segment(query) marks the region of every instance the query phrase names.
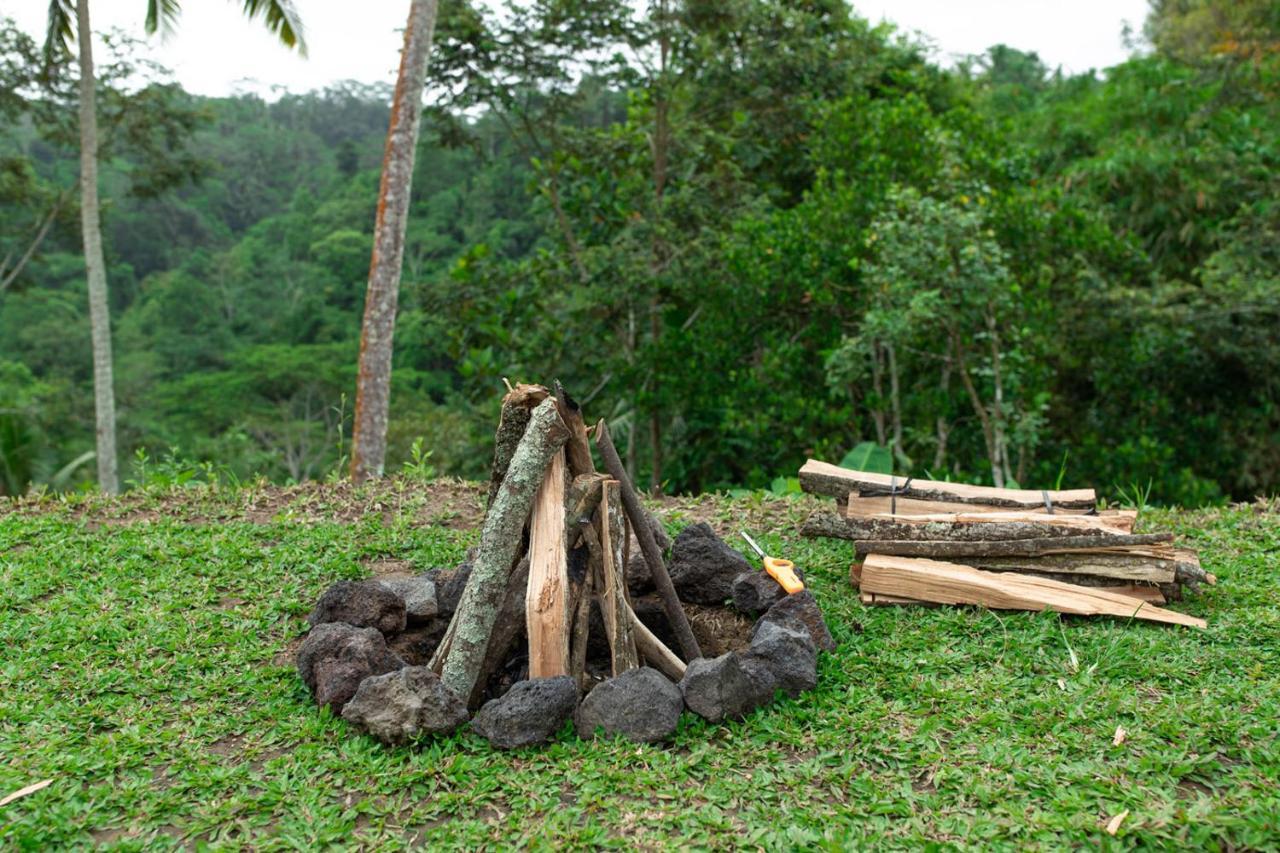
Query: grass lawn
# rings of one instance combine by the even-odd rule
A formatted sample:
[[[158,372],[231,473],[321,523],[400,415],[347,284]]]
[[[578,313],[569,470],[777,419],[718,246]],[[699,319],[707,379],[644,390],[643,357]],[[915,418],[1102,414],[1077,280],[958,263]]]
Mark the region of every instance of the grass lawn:
[[[394,565],[453,565],[474,538],[480,491],[470,486],[393,481],[359,492],[342,485],[137,493],[118,499],[0,506],[0,796],[48,778],[50,786],[0,808],[0,847],[39,849],[105,843],[131,848],[205,845],[270,849],[336,845],[387,848],[415,845],[855,847],[945,845],[1059,848],[1074,845],[1276,848],[1280,843],[1280,516],[1266,506],[1193,513],[1151,512],[1141,526],[1173,526],[1196,548],[1221,583],[1179,608],[1209,619],[1208,631],[977,609],[863,608],[848,583],[849,544],[805,541],[794,533],[812,499],[683,499],[662,505],[673,531],[699,517],[726,531],[748,524],[772,552],[794,558],[806,571],[840,648],[821,660],[817,691],[717,727],[686,713],[675,741],[664,747],[579,741],[569,728],[549,747],[500,754],[468,732],[409,748],[387,749],[313,706],[291,663],[310,605],[329,583]],[[1113,839],[1103,826],[1125,809],[1129,812]],[[1113,746],[1117,725],[1129,734]]]

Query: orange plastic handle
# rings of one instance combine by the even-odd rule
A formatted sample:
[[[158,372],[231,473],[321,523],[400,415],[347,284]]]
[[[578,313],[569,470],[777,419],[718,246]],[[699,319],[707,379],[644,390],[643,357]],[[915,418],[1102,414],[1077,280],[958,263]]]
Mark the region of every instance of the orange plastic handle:
[[[794,561],[766,556],[763,560],[765,571],[778,582],[789,595],[802,591],[806,588],[794,572]]]

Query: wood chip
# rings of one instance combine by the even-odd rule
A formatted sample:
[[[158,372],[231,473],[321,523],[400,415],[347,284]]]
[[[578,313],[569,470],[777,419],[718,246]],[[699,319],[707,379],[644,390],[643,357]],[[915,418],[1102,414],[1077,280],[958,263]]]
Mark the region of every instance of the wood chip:
[[[47,779],[32,784],[18,790],[0,799],[0,807],[4,806],[8,804],[45,788],[52,784],[53,779]]]
[[[1127,736],[1126,730],[1121,726],[1117,726],[1113,738],[1113,746],[1119,746],[1124,743]]]
[[[1110,819],[1105,828],[1108,834],[1114,836],[1116,835],[1123,821],[1127,818],[1130,812],[1127,808]]]

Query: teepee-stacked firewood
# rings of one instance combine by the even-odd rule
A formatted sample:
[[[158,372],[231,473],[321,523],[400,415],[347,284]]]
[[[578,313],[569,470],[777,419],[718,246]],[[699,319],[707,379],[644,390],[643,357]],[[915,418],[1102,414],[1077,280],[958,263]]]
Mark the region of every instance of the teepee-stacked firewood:
[[[907,478],[852,470],[810,459],[799,473],[803,490],[837,499],[837,513],[815,513],[804,525],[803,534],[853,540],[856,554],[850,575],[865,604],[971,604],[1008,609],[1048,609],[1084,615],[1105,614],[1202,627],[1204,621],[1157,606],[1181,598],[1182,588],[1216,583],[1215,577],[1202,569],[1194,551],[1175,547],[1172,533],[1133,533],[1136,511],[1098,510],[1093,489],[1045,491],[993,488]]]
[[[521,384],[511,387],[503,402],[488,495],[488,506],[465,591],[430,664],[447,687],[476,707],[491,676],[507,661],[523,629],[527,639],[529,678],[571,676],[584,682],[592,605],[598,606],[609,648],[612,676],[648,664],[677,682],[685,672],[685,661],[700,657],[700,651],[654,539],[651,519],[637,497],[602,421],[593,432],[606,472],[596,472],[580,407],[557,385],[553,392],[542,386]],[[641,549],[683,657],[670,649],[639,621],[629,601],[624,571],[632,530]]]

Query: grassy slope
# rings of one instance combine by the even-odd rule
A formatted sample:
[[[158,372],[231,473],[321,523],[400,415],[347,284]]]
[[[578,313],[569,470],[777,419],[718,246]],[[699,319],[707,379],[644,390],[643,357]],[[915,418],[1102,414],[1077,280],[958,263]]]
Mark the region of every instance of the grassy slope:
[[[1208,632],[971,609],[864,609],[847,584],[848,546],[800,540],[793,529],[809,503],[712,499],[667,506],[673,529],[697,515],[726,526],[746,519],[772,551],[793,557],[807,571],[840,647],[821,661],[819,689],[730,725],[711,726],[687,714],[674,743],[664,748],[582,742],[567,731],[550,747],[502,754],[466,732],[412,749],[386,749],[312,707],[289,659],[311,601],[332,580],[366,575],[373,560],[400,559],[422,567],[454,563],[474,536],[475,491],[391,484],[375,494],[318,488],[287,493],[190,491],[0,513],[0,795],[49,777],[51,787],[0,809],[0,846],[49,847],[108,840],[130,848],[210,842],[267,849],[342,842],[389,848],[414,843],[662,844],[919,846],[925,840],[1044,847],[1103,841],[1107,818],[1129,809],[1115,844],[1275,846],[1280,842],[1280,582],[1273,565],[1280,542],[1280,515],[1245,509],[1199,514],[1159,514],[1146,523],[1174,526],[1199,548],[1222,583],[1184,608],[1211,620]],[[1122,746],[1111,745],[1117,724],[1129,731]]]

